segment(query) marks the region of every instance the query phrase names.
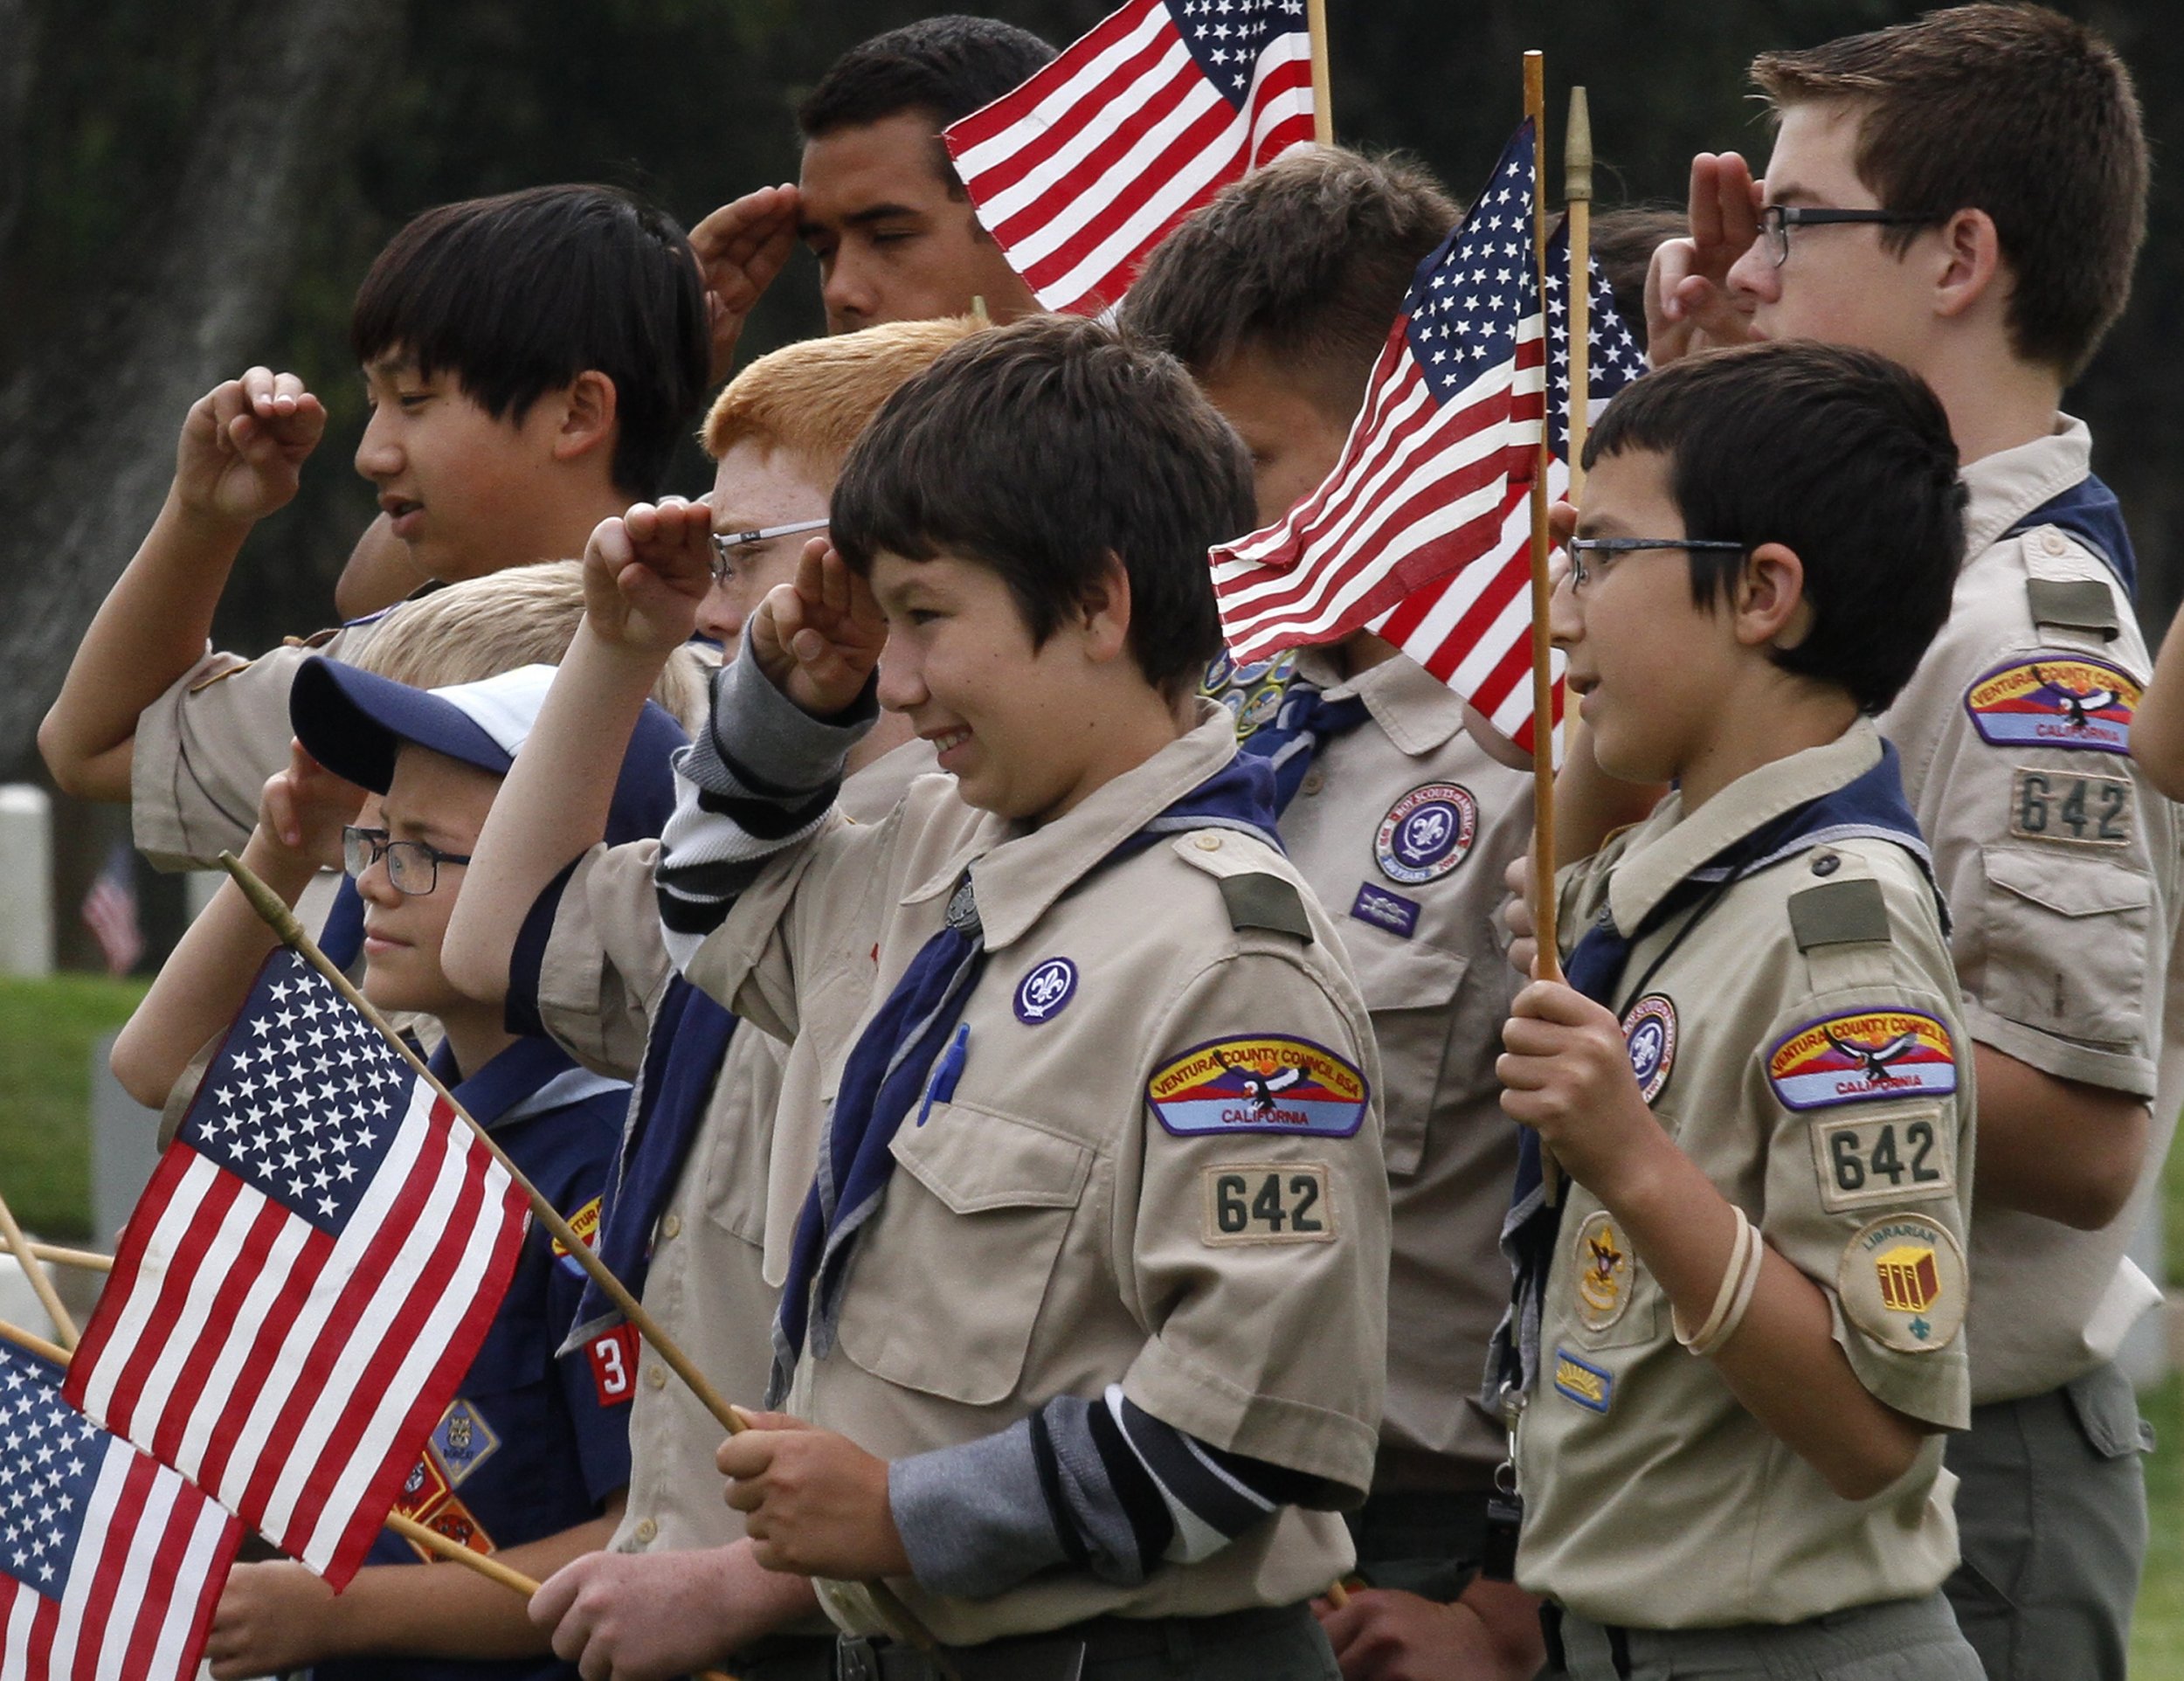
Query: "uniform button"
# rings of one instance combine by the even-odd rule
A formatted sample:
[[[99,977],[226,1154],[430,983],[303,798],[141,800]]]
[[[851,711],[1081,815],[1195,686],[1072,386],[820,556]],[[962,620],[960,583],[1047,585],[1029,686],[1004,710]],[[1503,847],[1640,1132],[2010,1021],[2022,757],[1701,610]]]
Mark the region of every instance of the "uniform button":
[[[672,1239],[679,1235],[681,1227],[679,1214],[671,1211],[663,1217],[660,1228],[662,1236],[667,1239]]]
[[[2050,555],[2059,556],[2066,552],[2068,546],[2066,539],[2058,532],[2051,528],[2042,533],[2042,543],[2044,550]]]
[[[1840,855],[1833,852],[1821,852],[1812,859],[1810,866],[1811,873],[1822,877],[1831,875],[1839,868],[1841,861]]]
[[[639,1545],[649,1546],[657,1539],[658,1525],[653,1519],[648,1518],[640,1521],[634,1528],[633,1538]]]
[[[667,1372],[663,1365],[653,1365],[648,1368],[647,1381],[651,1387],[656,1390],[665,1387],[667,1379]]]
[[[1194,842],[1200,849],[1209,852],[1219,850],[1223,843],[1218,832],[1202,831],[1194,835]]]
[[[1323,791],[1325,785],[1325,778],[1324,771],[1315,769],[1306,774],[1301,784],[1301,792],[1307,796],[1317,795]]]

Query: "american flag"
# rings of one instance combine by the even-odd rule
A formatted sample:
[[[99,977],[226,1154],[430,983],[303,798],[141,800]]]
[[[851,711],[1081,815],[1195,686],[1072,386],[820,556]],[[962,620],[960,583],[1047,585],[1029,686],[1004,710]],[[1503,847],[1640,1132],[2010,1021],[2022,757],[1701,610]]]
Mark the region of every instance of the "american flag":
[[[1117,304],[1148,253],[1177,224],[1224,186],[1315,136],[1306,0],[1131,0],[1015,90],[950,126],[943,136],[980,220],[1046,309],[1092,314]]]
[[[139,923],[134,854],[127,842],[117,842],[82,903],[79,914],[99,944],[110,973],[117,977],[129,973],[142,956],[145,946]]]
[[[1234,657],[1248,661],[1369,626],[1427,666],[1520,745],[1531,746],[1529,508],[1546,384],[1557,384],[1554,445],[1567,450],[1566,240],[1559,233],[1550,251],[1549,308],[1543,316],[1532,261],[1534,140],[1528,121],[1506,148],[1489,184],[1448,241],[1422,264],[1376,368],[1364,405],[1330,478],[1275,525],[1213,550],[1215,587]],[[1639,370],[1637,347],[1614,315],[1595,266],[1593,394],[1608,395]]]
[[[94,1677],[121,1681],[180,1681],[194,1674],[212,1615],[242,1537],[237,1520],[180,1476],[94,1425],[60,1397],[60,1368],[11,1347],[0,1345],[0,1674],[13,1681],[63,1681]]]
[[[269,957],[123,1234],[113,1272],[72,1366],[66,1393],[83,1411],[190,1477],[279,1546],[342,1587],[371,1545],[426,1436],[450,1401],[506,1291],[526,1228],[527,1207],[513,1179],[439,1096],[330,986],[291,952]]]

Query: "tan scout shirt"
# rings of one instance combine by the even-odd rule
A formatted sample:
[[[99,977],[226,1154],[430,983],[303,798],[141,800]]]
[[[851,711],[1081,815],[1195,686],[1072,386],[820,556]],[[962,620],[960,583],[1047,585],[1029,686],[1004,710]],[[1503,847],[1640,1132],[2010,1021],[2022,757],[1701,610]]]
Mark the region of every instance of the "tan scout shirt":
[[[1227,714],[1208,704],[1194,730],[1052,823],[1028,834],[964,805],[949,782],[928,778],[877,827],[836,826],[765,872],[688,965],[694,981],[839,1072],[859,1027],[935,931],[967,866],[991,957],[966,1009],[968,1053],[952,1096],[893,1139],[896,1172],[852,1262],[833,1352],[800,1361],[788,1408],[889,1459],[991,1435],[1063,1392],[1095,1399],[1113,1381],[1149,1413],[1212,1444],[1364,1490],[1370,1480],[1383,1385],[1388,1214],[1376,1097],[1351,1137],[1226,1132],[1175,1106],[1212,1052],[1314,1052],[1329,1077],[1378,1082],[1369,1021],[1332,925],[1280,854],[1231,830],[1195,831],[1100,868],[1116,846],[1226,763],[1234,748]],[[1339,1518],[1289,1507],[1201,1563],[1164,1565],[1135,1588],[1059,1572],[975,1602],[892,1583],[943,1641],[968,1643],[1054,1628],[1095,1615],[1206,1615],[1299,1601],[1321,1591],[1353,1558]],[[1250,874],[1297,884],[1312,937],[1231,924],[1219,882]],[[877,946],[861,1010],[803,1010],[807,972]],[[853,1631],[886,1629],[860,1587],[820,1583],[829,1615]],[[1029,983],[1070,965],[1061,993]],[[1180,1132],[1155,1116],[1153,1101],[1168,1103]]]
[[[1676,915],[1635,945],[1616,1001],[1655,1117],[1682,1150],[1832,1302],[1836,1339],[1864,1387],[1890,1407],[1946,1429],[1968,1423],[1964,1234],[1973,1169],[1971,1058],[1932,896],[1913,857],[1887,841],[1845,838],[1738,881],[1698,919]],[[1870,1601],[1924,1595],[1941,1584],[1959,1556],[1941,1436],[1927,1436],[1906,1475],[1870,1501],[1849,1503],[1738,1402],[1713,1365],[1676,1343],[1668,1300],[1610,1213],[1572,1183],[1542,1308],[1541,1376],[1519,1422],[1517,1469],[1525,1505],[1517,1580],[1597,1622],[1656,1629],[1787,1622]],[[1750,772],[1686,820],[1676,795],[1565,878],[1563,925],[1575,937],[1607,907],[1629,930],[1707,857],[1794,806],[1847,783],[1878,759],[1878,736],[1863,722],[1843,737]],[[1875,1097],[1863,1061],[1909,1095]]]
[[[1517,979],[1506,962],[1498,919],[1506,865],[1524,850],[1531,823],[1532,778],[1491,759],[1466,729],[1464,702],[1414,661],[1399,654],[1344,682],[1323,653],[1300,654],[1298,668],[1331,700],[1361,697],[1372,714],[1366,723],[1323,744],[1279,827],[1290,857],[1335,919],[1372,1018],[1381,1061],[1384,1142],[1393,1214],[1389,1303],[1389,1373],[1378,1487],[1485,1490],[1506,1451],[1506,1432],[1475,1403],[1491,1335],[1509,1300],[1510,1272],[1498,1238],[1516,1170],[1517,1131],[1501,1110],[1494,1067]],[[1405,812],[1423,801],[1466,815],[1436,855],[1398,854],[1394,844]]]
[[[294,672],[314,654],[354,662],[375,633],[384,615],[290,641],[254,660],[212,651],[140,714],[134,740],[131,775],[132,825],[135,846],[158,868],[169,870],[214,868],[222,849],[240,853],[256,822],[264,782],[287,764],[293,733],[287,704]]]
[[[740,1029],[733,1036],[686,1166],[656,1228],[644,1304],[723,1395],[753,1406],[763,1397],[772,1359],[771,1332],[781,1276],[765,1276],[766,1191],[786,1048],[764,1033]],[[658,842],[646,840],[585,854],[560,897],[539,972],[538,1011],[551,1037],[588,1066],[627,1080],[639,1078],[651,1018],[674,972],[661,939],[653,881]],[[724,1432],[709,1411],[647,1345],[640,1353],[629,1422],[632,1473],[625,1513],[610,1546],[622,1553],[722,1546],[743,1535],[743,1516],[727,1506],[712,1456]],[[840,808],[855,822],[878,821],[898,802],[912,778],[933,768],[930,745],[914,742],[888,753],[845,782]],[[808,1183],[817,1144],[807,1133],[797,1157]]]
[[[2184,1007],[2168,968],[2178,905],[2178,813],[2117,747],[2151,665],[2130,602],[2107,566],[2067,533],[2049,526],[2005,539],[2003,530],[2087,474],[2091,440],[2084,424],[2065,419],[2056,434],[1969,465],[1968,553],[1946,625],[1881,727],[1901,751],[1906,792],[1929,842],[1953,919],[1952,947],[1972,1037],[2046,1072],[2155,1100],[2140,1187],[2122,1215],[2096,1233],[1994,1206],[1979,1209],[1973,1230],[1974,1401],[1983,1403],[2050,1391],[2111,1359],[2131,1325],[2160,1295],[2124,1252],[2159,1184],[2184,1083],[2156,1076],[2165,1052],[2164,1016]],[[2061,1128],[2052,1142],[2059,1158],[2073,1145]]]

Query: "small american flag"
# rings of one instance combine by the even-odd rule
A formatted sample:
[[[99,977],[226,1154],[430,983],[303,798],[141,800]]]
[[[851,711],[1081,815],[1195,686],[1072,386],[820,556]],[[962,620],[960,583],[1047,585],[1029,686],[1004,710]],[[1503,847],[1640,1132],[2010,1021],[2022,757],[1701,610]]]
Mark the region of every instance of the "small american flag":
[[[127,842],[117,842],[82,903],[79,914],[99,944],[110,973],[117,977],[129,973],[142,956],[145,946],[139,923],[134,854]]]
[[[943,136],[980,220],[1047,310],[1093,314],[1118,303],[1148,253],[1177,224],[1225,185],[1314,137],[1310,42],[1303,0],[1131,0],[1017,88],[950,127]]]
[[[386,1517],[425,1436],[450,1401],[508,1288],[526,1228],[527,1205],[511,1177],[439,1096],[330,986],[293,953],[270,956],[123,1234],[113,1272],[72,1366],[66,1393],[83,1411],[190,1477],[277,1545],[342,1587],[352,1574]]]
[[[238,1521],[176,1473],[94,1425],[60,1397],[60,1368],[14,1348],[0,1345],[0,1674],[13,1681],[66,1681],[94,1677],[119,1681],[181,1681],[194,1674],[212,1615],[242,1537]]]

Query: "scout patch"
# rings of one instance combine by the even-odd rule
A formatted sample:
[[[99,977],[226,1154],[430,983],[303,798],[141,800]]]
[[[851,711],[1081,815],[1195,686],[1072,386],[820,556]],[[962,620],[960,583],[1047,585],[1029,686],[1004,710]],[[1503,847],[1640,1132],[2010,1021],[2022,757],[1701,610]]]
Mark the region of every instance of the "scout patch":
[[[1349,914],[1354,918],[1381,928],[1404,939],[1413,938],[1420,908],[1417,902],[1365,882],[1361,886]]]
[[[1283,1163],[1275,1167],[1248,1164],[1209,1166],[1203,1170],[1203,1242],[1210,1246],[1333,1242],[1335,1230],[1327,1165],[1319,1163]]]
[[[1928,1113],[1882,1119],[1846,1118],[1817,1123],[1811,1130],[1812,1147],[1823,1208],[1834,1214],[1863,1207],[1950,1195],[1955,1190],[1953,1133],[1938,1108]]]
[[[586,1248],[596,1249],[598,1232],[601,1217],[602,1198],[596,1196],[568,1217],[570,1227]],[[552,1240],[551,1255],[563,1269],[576,1276],[584,1276],[581,1263],[577,1261],[568,1248],[557,1237]]]
[[[501,1443],[473,1402],[460,1397],[448,1407],[428,1442],[447,1474],[451,1485],[459,1487]]]
[[[1016,990],[1013,1007],[1017,1020],[1026,1025],[1036,1025],[1058,1013],[1074,995],[1078,979],[1077,966],[1067,958],[1056,957],[1042,960],[1024,976]]]
[[[2098,775],[2072,775],[2029,767],[2014,769],[2008,833],[2012,837],[2051,844],[2121,847],[2131,842],[2135,791],[2129,778]]]
[[[1378,830],[1375,857],[1382,874],[1401,885],[1420,885],[1448,875],[1462,862],[1476,837],[1476,803],[1468,790],[1454,783],[1432,783],[1409,791],[1390,807]]]
[[[1294,665],[1293,656],[1284,655],[1272,661],[1239,665],[1225,652],[1210,664],[1199,693],[1224,706],[1232,715],[1238,741],[1245,738],[1277,716]]]
[[[1882,1217],[1859,1230],[1845,1250],[1838,1269],[1837,1292],[1850,1321],[1886,1346],[1907,1352],[1930,1352],[1948,1346],[1960,1329],[1966,1309],[1966,1269],[1963,1252],[1955,1237],[1941,1224],[1916,1214],[1896,1214]]]
[[[1626,1038],[1630,1063],[1644,1100],[1649,1106],[1664,1087],[1672,1071],[1677,1041],[1677,1018],[1673,1002],[1666,994],[1651,993],[1638,1000],[1622,1019],[1621,1027]]]
[[[638,1339],[634,1327],[624,1323],[586,1344],[586,1352],[598,1404],[603,1408],[628,1403],[633,1395]]]
[[[430,1452],[421,1453],[411,1468],[394,1502],[393,1511],[415,1521],[424,1522],[452,1492],[451,1484]]]
[[[460,1499],[451,1497],[428,1518],[421,1520],[425,1526],[478,1553],[490,1554],[497,1550],[495,1543],[467,1507]],[[432,1554],[411,1541],[412,1547],[425,1556],[428,1562],[436,1562],[439,1555]]]
[[[1558,1392],[1584,1408],[1603,1415],[1611,1408],[1614,1380],[1614,1374],[1558,1347],[1555,1352],[1553,1386]]]
[[[1915,1096],[1946,1096],[1958,1090],[1952,1046],[1948,1029],[1934,1016],[1918,1011],[1883,1009],[1843,1013],[1808,1022],[1779,1041],[1767,1055],[1767,1077],[1776,1095],[1787,1108],[1799,1110]]]
[[[1580,1228],[1573,1246],[1573,1276],[1579,1320],[1589,1332],[1604,1332],[1616,1324],[1628,1307],[1635,1278],[1635,1261],[1609,1213],[1601,1209],[1588,1216]]]
[[[1983,741],[1994,745],[2030,745],[2127,754],[2129,726],[2143,687],[2116,666],[2082,655],[2054,655],[2009,662],[1981,676],[1966,691],[1964,703]]]
[[[1147,1100],[1164,1129],[1178,1138],[1222,1132],[1270,1132],[1347,1138],[1358,1131],[1367,1105],[1368,1084],[1361,1072],[1350,1062],[1311,1041],[1280,1034],[1223,1039],[1195,1046],[1156,1072],[1147,1085]]]

